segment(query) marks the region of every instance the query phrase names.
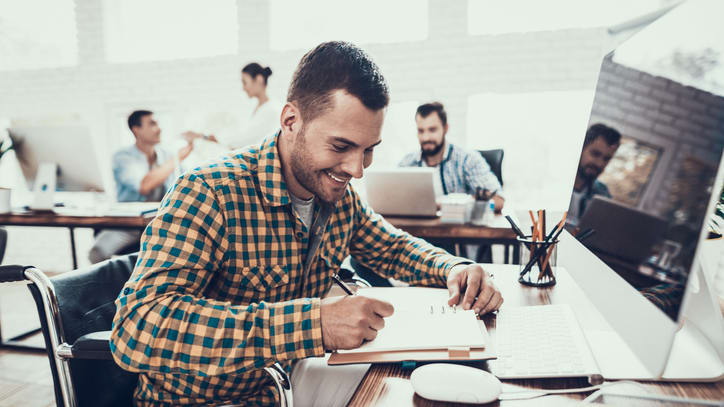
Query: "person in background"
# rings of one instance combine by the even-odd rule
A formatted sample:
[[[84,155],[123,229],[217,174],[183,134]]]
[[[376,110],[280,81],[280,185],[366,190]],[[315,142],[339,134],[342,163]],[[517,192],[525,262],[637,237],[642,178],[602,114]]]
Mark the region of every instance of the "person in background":
[[[160,147],[160,140],[161,130],[151,111],[143,110],[136,110],[128,118],[128,125],[136,140],[134,144],[117,152],[113,156],[112,163],[118,202],[160,201],[176,178],[174,171],[179,167],[180,162],[187,158],[193,148],[193,144],[189,143],[178,151],[175,155]],[[137,246],[141,235],[141,231],[117,230],[102,230],[96,237],[94,244],[89,253],[89,259],[93,264],[107,259],[132,245]]]
[[[601,123],[597,123],[589,127],[586,133],[577,171],[566,223],[569,227],[577,225],[578,221],[585,211],[590,200],[596,195],[612,198],[606,185],[598,179],[620,146],[621,140],[621,134],[616,130]]]
[[[236,133],[222,138],[221,142],[233,149],[261,140],[279,129],[281,109],[279,102],[269,98],[267,91],[268,78],[273,74],[269,66],[263,67],[259,63],[253,62],[245,65],[241,72],[241,78],[243,89],[249,98],[255,98],[259,101],[244,126]],[[210,141],[219,142],[214,134],[208,135],[187,130],[184,135],[188,141],[198,138],[203,138]]]
[[[494,208],[496,212],[500,212],[504,204],[502,186],[488,164],[479,152],[465,149],[446,141],[448,130],[447,115],[443,105],[438,102],[422,104],[417,108],[415,119],[417,126],[417,136],[421,147],[419,151],[407,154],[398,165],[402,167],[426,166],[436,168],[434,183],[436,191],[436,196],[446,195],[452,193],[462,193],[474,195],[478,189],[486,190],[493,195]]]

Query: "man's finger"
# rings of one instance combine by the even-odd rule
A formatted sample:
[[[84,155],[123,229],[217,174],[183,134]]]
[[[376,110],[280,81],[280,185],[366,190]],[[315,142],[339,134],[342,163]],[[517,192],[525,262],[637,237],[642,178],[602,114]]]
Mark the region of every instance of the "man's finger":
[[[455,279],[454,281],[448,283],[448,287],[450,298],[449,296],[448,304],[449,306],[458,305],[460,301],[460,293],[459,280]]]
[[[378,315],[375,315],[370,318],[369,324],[370,328],[375,329],[373,330],[378,331],[384,328],[385,324],[384,319]]]
[[[387,317],[391,316],[394,312],[394,308],[392,304],[388,302],[380,300],[373,299],[372,304],[372,308],[373,312],[381,317]]]
[[[482,281],[481,274],[472,272],[474,273],[468,273],[467,286],[464,294],[463,301],[463,310],[470,310],[474,302],[475,298],[479,294],[480,290],[480,285]]]
[[[496,310],[499,309],[502,302],[503,301],[502,296],[499,292],[495,292],[495,293],[491,298],[490,300],[484,308],[482,308],[481,314],[483,315]]]
[[[492,300],[496,291],[493,287],[487,284],[483,283],[484,285],[481,290],[476,301],[472,308],[479,314],[486,308]]]
[[[371,341],[375,339],[377,335],[377,331],[371,328],[367,328],[364,332],[364,339],[368,341]]]

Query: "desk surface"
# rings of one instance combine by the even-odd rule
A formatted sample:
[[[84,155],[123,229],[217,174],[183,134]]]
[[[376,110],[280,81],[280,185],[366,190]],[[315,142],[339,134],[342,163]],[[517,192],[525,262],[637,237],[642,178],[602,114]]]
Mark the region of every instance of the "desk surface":
[[[23,212],[21,213],[0,214],[0,225],[25,226],[77,227],[102,228],[144,229],[153,217],[133,216],[93,216],[62,214],[58,214],[51,212]]]
[[[520,285],[517,281],[517,265],[485,265],[486,270],[494,273],[496,284],[503,294],[505,299],[504,307],[509,307],[558,303],[567,303],[573,306],[580,322],[584,329],[605,324],[601,316],[586,298],[569,275],[563,271],[557,274],[558,284],[550,289],[539,289]],[[399,364],[374,364],[357,389],[349,405],[354,406],[441,406],[445,404],[429,401],[416,395],[409,381],[411,370],[403,370]],[[720,400],[724,395],[724,380],[717,383],[645,383],[649,391],[684,396],[716,400]],[[574,405],[591,393],[565,395],[552,395],[530,400],[512,400],[499,402],[499,406],[523,406]],[[505,380],[503,384],[511,384],[528,388],[567,388],[584,387],[589,385],[585,378],[573,378],[571,379]],[[484,319],[492,341],[495,337],[495,316],[486,316]],[[617,399],[617,402],[625,403],[630,400],[630,405],[641,405],[642,400],[628,399]],[[485,362],[480,362],[480,367],[485,367]]]
[[[514,241],[516,237],[509,224],[503,214],[494,214],[491,212],[487,212],[481,222],[477,223],[457,224],[453,224],[440,222],[440,218],[418,218],[391,216],[385,216],[385,219],[393,225],[415,236],[426,238],[451,239],[488,239],[509,240]]]
[[[415,236],[423,238],[454,239],[469,239],[506,240],[515,241],[515,236],[503,215],[495,215],[488,213],[481,224],[453,224],[443,223],[437,218],[385,217],[391,224]],[[88,215],[64,211],[59,213],[47,212],[16,212],[8,214],[0,214],[0,225],[27,226],[87,227],[92,228],[118,228],[143,229],[154,217],[130,216],[112,216]]]

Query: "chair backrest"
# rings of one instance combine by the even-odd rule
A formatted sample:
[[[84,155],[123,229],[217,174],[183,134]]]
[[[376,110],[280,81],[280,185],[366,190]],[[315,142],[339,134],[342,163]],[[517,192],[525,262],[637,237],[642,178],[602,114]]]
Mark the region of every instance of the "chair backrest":
[[[1,227],[0,228],[0,265],[2,262],[4,257],[7,241],[7,230]]]
[[[72,271],[50,278],[55,290],[65,342],[70,344],[83,335],[94,332],[110,330],[115,312],[115,301],[123,286],[130,276],[137,260],[137,252],[100,263],[87,268]],[[79,406],[132,406],[132,395],[138,379],[137,375],[123,370],[111,360],[93,360],[71,359],[69,363],[77,400]],[[49,341],[48,324],[43,311],[42,300],[39,290],[33,283],[28,286],[37,305],[52,371],[56,394],[57,406],[63,407],[63,400],[60,390],[58,373],[55,364],[55,355]]]
[[[504,155],[504,149],[494,149],[492,150],[479,150],[479,152],[486,161],[502,186],[503,185],[502,170],[502,163]]]

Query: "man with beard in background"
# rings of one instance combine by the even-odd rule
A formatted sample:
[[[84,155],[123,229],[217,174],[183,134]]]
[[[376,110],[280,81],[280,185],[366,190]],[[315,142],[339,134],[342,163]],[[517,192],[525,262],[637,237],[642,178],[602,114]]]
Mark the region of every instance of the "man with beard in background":
[[[504,202],[502,186],[488,164],[479,152],[465,149],[446,141],[446,137],[449,127],[447,121],[447,115],[443,105],[439,102],[425,103],[418,107],[415,116],[418,138],[421,149],[405,156],[398,165],[402,167],[420,167],[424,166],[436,168],[434,172],[434,181],[436,197],[453,193],[476,194],[477,189],[487,190],[492,196],[496,212],[501,212]]]
[[[586,134],[577,172],[570,206],[568,210],[568,221],[574,224],[580,219],[594,195],[600,195],[611,199],[611,194],[605,184],[597,179],[615,154],[621,143],[621,134],[616,130],[601,123],[597,123],[589,127]]]

